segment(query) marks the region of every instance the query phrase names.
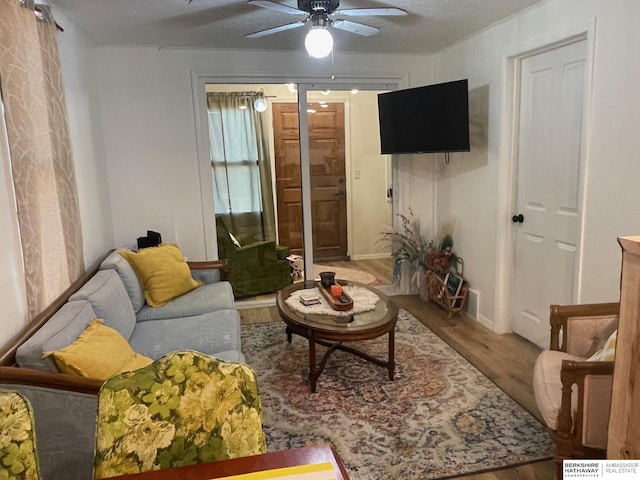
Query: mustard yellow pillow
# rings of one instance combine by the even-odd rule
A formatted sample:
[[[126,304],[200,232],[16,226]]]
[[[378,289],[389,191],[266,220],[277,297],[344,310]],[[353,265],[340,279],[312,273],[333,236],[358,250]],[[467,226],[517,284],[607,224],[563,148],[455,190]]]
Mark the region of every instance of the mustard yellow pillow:
[[[200,286],[203,283],[195,281],[178,245],[167,243],[156,247],[144,248],[137,252],[127,251],[119,252],[132,266],[142,284],[146,303],[153,307],[163,306],[171,300]]]
[[[61,372],[69,374],[95,378],[105,380],[117,374],[138,369],[148,365],[152,363],[152,359],[136,353],[120,333],[113,329],[104,325],[101,319],[93,319],[77,339],[69,345],[57,351],[44,353],[52,356]]]

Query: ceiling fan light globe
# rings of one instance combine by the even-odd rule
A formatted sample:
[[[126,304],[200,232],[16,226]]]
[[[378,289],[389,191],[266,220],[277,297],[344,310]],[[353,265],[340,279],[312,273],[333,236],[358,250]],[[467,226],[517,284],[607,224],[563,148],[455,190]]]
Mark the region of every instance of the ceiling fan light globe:
[[[330,32],[324,28],[319,27],[310,29],[305,39],[305,47],[309,55],[314,58],[324,58],[331,53],[333,46],[333,39]]]

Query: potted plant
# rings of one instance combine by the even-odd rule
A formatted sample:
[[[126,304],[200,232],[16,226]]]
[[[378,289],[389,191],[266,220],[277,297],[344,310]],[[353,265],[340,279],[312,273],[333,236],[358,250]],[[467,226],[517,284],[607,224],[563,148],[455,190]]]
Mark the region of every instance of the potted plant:
[[[413,210],[409,207],[409,215],[397,214],[401,221],[401,232],[389,231],[382,233],[382,240],[390,242],[392,247],[393,267],[393,283],[399,286],[401,293],[410,294],[418,293],[421,284],[427,271],[426,254],[433,246],[433,241],[427,241],[420,233],[419,220],[413,215]]]
[[[427,272],[432,272],[442,278],[450,271],[460,262],[453,250],[453,238],[452,234],[455,222],[451,221],[446,222],[441,226],[438,241],[431,240],[427,241],[420,233],[419,219],[414,216],[413,210],[409,208],[409,214],[397,214],[401,221],[401,230],[397,232],[390,230],[382,233],[382,240],[391,242],[393,262],[393,283],[399,286],[400,293],[407,294],[423,293],[422,288]]]

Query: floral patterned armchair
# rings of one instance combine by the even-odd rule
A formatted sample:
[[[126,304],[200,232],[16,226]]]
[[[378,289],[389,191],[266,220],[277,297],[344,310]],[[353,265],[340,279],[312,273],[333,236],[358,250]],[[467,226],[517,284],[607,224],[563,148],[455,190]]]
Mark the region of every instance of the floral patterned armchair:
[[[0,390],[0,479],[31,480],[37,480],[41,478],[36,448],[36,437],[33,418],[33,412],[29,401],[24,397],[16,392],[8,390]]]
[[[146,367],[112,377],[104,383],[99,393],[94,479],[101,478],[257,454],[266,453],[266,443],[262,425],[261,406],[255,374],[251,368],[244,364],[224,361],[193,351],[181,351],[168,354]]]

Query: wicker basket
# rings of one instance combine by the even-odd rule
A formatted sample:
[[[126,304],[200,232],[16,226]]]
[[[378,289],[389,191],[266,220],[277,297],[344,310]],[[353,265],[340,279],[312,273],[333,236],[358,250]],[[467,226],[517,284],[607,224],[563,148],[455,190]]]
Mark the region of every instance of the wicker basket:
[[[461,314],[465,305],[468,291],[465,280],[459,294],[455,296],[450,295],[443,278],[429,270],[425,278],[425,283],[426,289],[429,299],[448,312],[448,319],[455,313]],[[456,265],[456,273],[463,278],[463,262],[460,257]]]

